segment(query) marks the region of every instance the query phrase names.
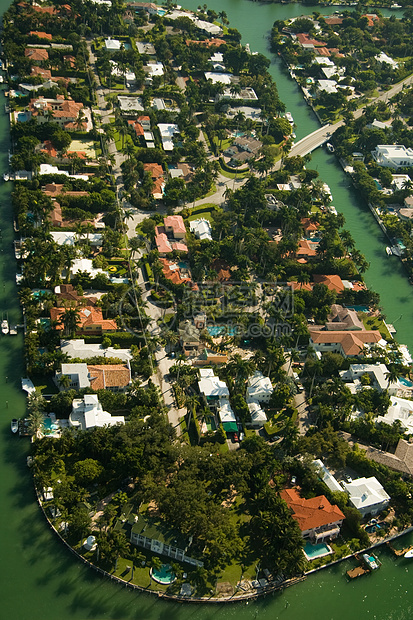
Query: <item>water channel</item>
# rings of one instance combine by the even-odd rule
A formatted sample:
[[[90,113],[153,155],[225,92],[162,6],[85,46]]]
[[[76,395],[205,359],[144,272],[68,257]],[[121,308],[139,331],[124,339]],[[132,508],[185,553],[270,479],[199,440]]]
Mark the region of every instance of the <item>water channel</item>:
[[[22,349],[23,341],[21,333],[17,337],[1,336],[0,344],[0,617],[9,620],[79,620],[94,619],[127,620],[131,619],[206,620],[213,618],[305,620],[347,620],[352,617],[363,617],[380,620],[407,620],[413,616],[413,597],[411,593],[412,564],[403,559],[394,559],[385,548],[377,552],[383,564],[379,572],[347,584],[344,574],[351,564],[343,563],[309,577],[305,582],[267,599],[240,605],[214,606],[196,606],[165,603],[145,594],[136,594],[104,580],[78,563],[49,530],[36,504],[30,473],[26,465],[29,443],[10,434],[10,418],[24,415],[25,398],[20,388],[20,379],[23,374]],[[321,176],[331,187],[337,209],[343,212],[358,246],[372,264],[366,276],[367,283],[381,294],[382,305],[390,320],[395,322],[399,314],[403,315],[396,325],[400,339],[413,349],[413,338],[409,332],[410,319],[413,312],[412,290],[404,278],[398,261],[385,255],[381,233],[370,213],[358,199],[335,160],[320,149],[314,156],[313,161]],[[267,35],[274,20],[311,12],[311,8],[298,5],[261,5],[242,0],[212,0],[208,5],[218,11],[226,10],[232,25],[240,30],[253,51],[267,52]],[[7,313],[11,325],[21,320],[15,281],[15,262],[12,248],[13,234],[10,198],[11,184],[0,184],[0,313]],[[296,87],[277,62],[271,68],[282,98],[296,120],[298,139],[317,128],[317,122],[303,101]],[[3,114],[4,98],[0,95],[0,172],[6,169],[9,144],[7,117]],[[196,8],[197,2],[186,0],[185,7]],[[0,0],[0,10],[4,11],[8,4],[7,0]],[[405,538],[404,544],[413,543],[413,535]]]

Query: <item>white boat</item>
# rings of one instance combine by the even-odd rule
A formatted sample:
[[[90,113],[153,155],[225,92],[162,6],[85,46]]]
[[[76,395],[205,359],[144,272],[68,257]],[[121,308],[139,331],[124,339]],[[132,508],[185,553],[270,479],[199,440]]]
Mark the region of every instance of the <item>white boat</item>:
[[[7,334],[9,333],[9,326],[8,321],[7,319],[3,319],[1,323],[1,329],[2,333],[6,335]]]
[[[411,549],[404,554],[404,557],[408,559],[412,559],[413,557],[413,548]]]
[[[392,253],[394,255],[399,257],[401,256],[401,252],[399,247],[396,245],[395,245],[391,247]]]
[[[327,141],[326,146],[327,150],[331,153],[334,153],[335,149],[332,143],[328,142]]]
[[[292,114],[290,112],[286,112],[285,115],[286,120],[292,125],[294,124],[294,120]]]
[[[388,255],[392,255],[392,248],[390,246],[386,246],[386,252]]]
[[[11,420],[11,430],[14,434],[18,432],[18,420],[14,418],[14,419]]]
[[[28,455],[26,460],[28,468],[29,467],[31,467],[33,463],[33,457],[30,455]]]

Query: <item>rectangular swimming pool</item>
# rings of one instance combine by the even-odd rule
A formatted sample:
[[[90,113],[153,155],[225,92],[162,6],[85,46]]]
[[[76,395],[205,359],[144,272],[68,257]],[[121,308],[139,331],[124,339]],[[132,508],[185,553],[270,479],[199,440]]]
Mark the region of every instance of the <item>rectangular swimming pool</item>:
[[[333,553],[331,547],[325,543],[312,544],[307,542],[303,550],[306,557],[309,561],[328,555]]]

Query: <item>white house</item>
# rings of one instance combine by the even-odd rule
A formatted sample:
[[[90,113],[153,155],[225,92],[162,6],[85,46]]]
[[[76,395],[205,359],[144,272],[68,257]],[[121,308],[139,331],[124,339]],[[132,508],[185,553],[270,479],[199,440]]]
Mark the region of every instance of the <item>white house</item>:
[[[124,96],[118,95],[118,101],[121,112],[125,113],[132,112],[143,112],[144,110],[143,102],[141,97]]]
[[[62,353],[66,354],[70,358],[78,358],[87,360],[88,359],[94,357],[117,358],[124,362],[128,362],[133,359],[130,349],[116,349],[112,347],[104,348],[102,344],[85,343],[85,339],[74,339],[72,340],[62,340],[60,346]]]
[[[190,230],[198,239],[203,240],[212,240],[212,230],[209,221],[203,218],[199,218],[201,219],[190,221]]]
[[[363,388],[361,381],[361,379],[364,375],[368,375],[370,379],[370,386],[381,392],[387,389],[390,395],[397,395],[401,389],[403,390],[405,386],[402,386],[399,381],[389,383],[388,378],[388,367],[384,364],[351,364],[348,370],[340,372],[340,377],[345,381],[349,381],[348,386],[353,393]]]
[[[391,425],[396,421],[400,421],[401,424],[406,433],[413,434],[413,401],[392,396],[390,405],[387,412],[384,416],[379,416],[375,419],[377,423],[382,422]]]
[[[337,91],[337,83],[335,80],[327,79],[319,79],[317,83],[317,87],[319,91],[324,91],[330,94],[338,92]]]
[[[260,402],[268,403],[270,399],[271,395],[273,391],[273,387],[269,378],[264,376],[260,371],[256,371],[253,376],[249,377],[248,380],[247,394],[246,395],[247,401],[254,400]]]
[[[53,230],[50,234],[53,240],[57,245],[62,246],[69,246],[73,247],[77,240],[77,235],[75,232],[67,231],[61,231],[53,232]]]
[[[267,422],[267,418],[265,413],[262,409],[259,402],[252,399],[246,402],[251,416],[251,422],[247,425],[255,428],[260,428]]]
[[[324,464],[322,460],[317,459],[313,461],[313,465],[316,467],[318,475],[330,490],[334,492],[343,492],[343,489],[333,475]]]
[[[385,509],[389,503],[390,497],[379,482],[375,477],[366,478],[362,477],[350,483],[344,483],[344,487],[349,496],[350,502],[360,513],[363,517],[368,514],[375,515]]]
[[[206,397],[207,401],[212,403],[220,401],[223,399],[229,400],[229,391],[227,385],[216,376],[215,377],[213,369],[199,369],[201,379],[198,383],[200,393]]]
[[[109,38],[104,40],[105,45],[105,49],[108,51],[119,51],[121,48],[121,43],[118,39],[113,39],[109,37]]]
[[[163,147],[165,151],[172,151],[174,147],[174,144],[172,139],[174,135],[179,133],[178,125],[171,123],[159,123],[158,126],[160,133]]]
[[[407,148],[403,145],[378,145],[375,150],[371,152],[374,159],[378,164],[384,167],[390,167],[394,169],[400,169],[398,168],[413,166],[413,148]]]
[[[96,394],[87,394],[81,399],[74,399],[72,405],[72,411],[69,417],[69,425],[85,430],[96,427],[110,426],[118,424],[125,424],[124,416],[111,416],[111,414],[103,410],[101,403],[100,403]]]
[[[78,390],[90,387],[90,380],[89,371],[86,363],[62,363],[61,366],[61,372],[56,371],[56,381],[59,386],[59,380],[62,375],[70,377],[70,384],[67,388]]]
[[[101,273],[107,273],[103,269],[94,267],[91,259],[81,258],[83,259],[74,259],[70,270],[72,275],[74,275],[79,272],[86,272],[92,277],[94,277]]]
[[[374,57],[376,61],[382,64],[384,63],[390,65],[393,69],[397,69],[399,65],[399,64],[390,57],[385,53],[384,52],[380,52],[380,54],[379,54]]]
[[[205,78],[206,80],[210,80],[214,84],[223,84],[230,85],[232,82],[232,78],[233,78],[232,74],[221,72],[205,72]]]

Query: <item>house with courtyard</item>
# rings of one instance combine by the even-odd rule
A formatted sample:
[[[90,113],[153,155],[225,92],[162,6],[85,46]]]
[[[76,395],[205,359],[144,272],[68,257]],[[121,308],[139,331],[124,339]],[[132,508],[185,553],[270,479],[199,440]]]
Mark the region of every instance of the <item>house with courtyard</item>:
[[[55,381],[61,390],[69,389],[60,382],[62,376],[68,376],[70,380],[70,384],[69,388],[79,390],[86,388],[91,388],[96,391],[102,389],[109,390],[113,392],[124,392],[131,382],[131,373],[129,361],[124,364],[105,364],[69,363],[62,364],[60,372],[56,371]]]

